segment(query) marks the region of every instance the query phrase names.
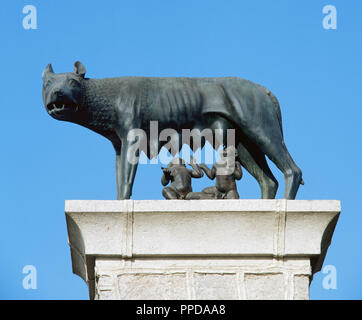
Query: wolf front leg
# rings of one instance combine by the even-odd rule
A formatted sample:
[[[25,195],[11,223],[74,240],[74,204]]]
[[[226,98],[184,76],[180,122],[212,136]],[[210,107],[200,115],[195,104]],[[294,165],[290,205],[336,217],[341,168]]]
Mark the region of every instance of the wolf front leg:
[[[132,189],[137,168],[138,164],[138,157],[130,152],[134,153],[129,142],[125,138],[120,145],[114,145],[116,153],[116,170],[117,192],[117,200],[130,199],[132,193]]]

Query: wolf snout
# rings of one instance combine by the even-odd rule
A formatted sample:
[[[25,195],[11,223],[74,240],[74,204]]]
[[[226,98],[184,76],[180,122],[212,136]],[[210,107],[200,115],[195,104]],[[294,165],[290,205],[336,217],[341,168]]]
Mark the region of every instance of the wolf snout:
[[[64,94],[60,89],[59,91],[57,91],[54,93],[57,98],[61,98],[65,95]]]
[[[54,89],[51,93],[50,98],[51,100],[56,101],[60,100],[65,98],[66,96],[65,92],[61,89]]]

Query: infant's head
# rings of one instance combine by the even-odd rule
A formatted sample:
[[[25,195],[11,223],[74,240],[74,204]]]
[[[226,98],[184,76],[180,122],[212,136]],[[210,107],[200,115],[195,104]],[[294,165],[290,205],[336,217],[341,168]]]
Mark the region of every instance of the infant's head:
[[[220,157],[223,158],[228,158],[232,157],[236,158],[238,155],[237,149],[232,145],[226,148],[221,150],[220,153]]]
[[[181,158],[175,157],[177,158],[172,159],[169,163],[167,167],[170,169],[171,167],[180,166],[185,166],[185,161]]]

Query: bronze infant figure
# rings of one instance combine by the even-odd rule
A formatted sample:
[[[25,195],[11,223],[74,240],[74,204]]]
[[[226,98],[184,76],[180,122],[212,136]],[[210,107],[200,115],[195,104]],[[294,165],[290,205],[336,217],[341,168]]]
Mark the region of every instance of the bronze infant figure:
[[[171,185],[167,187],[163,188],[162,192],[163,196],[167,199],[184,199],[192,190],[192,186],[191,184],[192,178],[199,178],[203,177],[203,173],[200,169],[198,165],[194,162],[192,157],[190,165],[192,166],[193,170],[189,170],[186,166],[184,160],[180,158],[175,158],[168,164],[167,168],[160,168],[163,170],[163,174],[161,180],[162,185],[165,186],[171,181]]]
[[[186,197],[187,200],[196,199],[239,199],[239,195],[237,190],[236,181],[234,180],[240,180],[242,177],[242,173],[241,164],[234,159],[237,158],[237,153],[236,149],[231,147],[220,151],[221,159],[214,164],[211,170],[204,164],[201,164],[200,167],[211,180],[214,180],[216,177],[216,185],[211,187],[207,187],[200,192],[190,192]]]

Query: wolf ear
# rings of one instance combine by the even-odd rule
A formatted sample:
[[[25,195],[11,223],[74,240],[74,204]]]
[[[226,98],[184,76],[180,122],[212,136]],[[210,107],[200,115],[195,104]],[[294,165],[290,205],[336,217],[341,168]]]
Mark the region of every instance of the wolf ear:
[[[50,73],[54,73],[53,69],[51,65],[52,64],[48,64],[44,70],[42,74],[42,78],[44,79],[46,75],[46,74]]]
[[[84,66],[80,61],[76,61],[74,64],[74,73],[84,78],[86,71],[85,67]]]

